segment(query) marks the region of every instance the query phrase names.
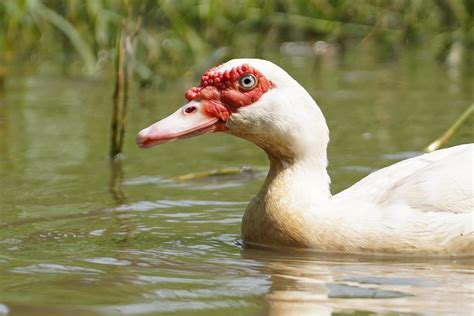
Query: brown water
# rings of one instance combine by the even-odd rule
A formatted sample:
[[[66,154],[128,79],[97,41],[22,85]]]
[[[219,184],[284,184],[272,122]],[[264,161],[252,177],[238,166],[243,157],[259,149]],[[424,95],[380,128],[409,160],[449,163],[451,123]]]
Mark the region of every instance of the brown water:
[[[264,168],[267,164],[265,155],[253,145],[227,135],[210,135],[165,145],[146,151],[134,147],[134,136],[138,130],[183,104],[183,93],[193,82],[168,83],[165,90],[152,89],[132,99],[123,166],[123,185],[111,194],[109,184],[112,175],[107,157],[112,80],[52,75],[12,75],[0,99],[0,315],[95,315],[102,314],[155,315],[178,314],[202,315],[371,315],[375,313],[431,315],[469,315],[474,313],[474,272],[472,259],[378,258],[264,250],[244,250],[239,245],[240,220],[246,204],[263,182],[264,171],[182,182],[172,179],[177,176],[193,172],[246,165]],[[474,71],[466,77],[459,77],[440,66],[426,62],[423,56],[409,55],[401,60],[375,64],[370,56],[348,56],[345,62],[328,68],[303,59],[277,59],[317,100],[326,116],[331,132],[329,152],[332,191],[337,192],[376,169],[417,154],[458,117],[473,100]],[[473,141],[472,120],[449,145]]]

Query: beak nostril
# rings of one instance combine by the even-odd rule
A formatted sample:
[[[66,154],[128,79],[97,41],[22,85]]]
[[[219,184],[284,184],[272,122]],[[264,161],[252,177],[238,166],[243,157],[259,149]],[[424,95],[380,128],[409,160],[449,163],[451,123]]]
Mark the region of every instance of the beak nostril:
[[[190,106],[186,108],[185,107],[184,111],[186,114],[190,114],[195,112],[197,109],[197,107],[195,106]]]

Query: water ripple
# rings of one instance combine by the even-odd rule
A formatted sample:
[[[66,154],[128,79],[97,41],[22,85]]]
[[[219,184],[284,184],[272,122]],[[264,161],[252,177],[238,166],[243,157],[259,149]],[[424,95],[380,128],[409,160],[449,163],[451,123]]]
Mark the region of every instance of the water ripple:
[[[328,298],[368,298],[366,299],[374,298],[398,298],[402,297],[413,296],[412,294],[405,293],[397,291],[390,290],[386,290],[370,288],[365,288],[343,284],[331,284],[325,284],[329,291]]]
[[[27,274],[48,273],[52,273],[56,274],[61,273],[74,273],[78,272],[83,273],[102,273],[103,271],[95,269],[86,268],[75,266],[70,266],[57,264],[47,263],[42,263],[38,264],[34,264],[29,266],[12,268],[10,271],[14,273]]]
[[[180,301],[156,301],[147,303],[123,305],[108,306],[97,309],[106,314],[139,314],[163,312],[172,312],[196,310],[227,308],[236,308],[254,305],[243,301],[217,300],[219,301],[195,302],[187,302],[184,304]]]
[[[122,205],[118,207],[113,209],[117,211],[148,211],[154,209],[161,209],[175,207],[182,207],[205,206],[238,206],[245,205],[249,202],[225,201],[199,200],[158,200],[154,201],[140,201],[128,204]]]
[[[123,260],[114,258],[106,257],[100,257],[96,258],[84,259],[83,261],[87,262],[92,263],[107,265],[124,266],[131,265],[131,262],[127,260]]]

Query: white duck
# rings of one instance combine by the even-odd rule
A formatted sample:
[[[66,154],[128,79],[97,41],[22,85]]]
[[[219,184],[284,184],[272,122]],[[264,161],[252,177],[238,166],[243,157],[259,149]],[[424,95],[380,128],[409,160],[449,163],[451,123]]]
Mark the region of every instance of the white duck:
[[[304,247],[322,251],[356,253],[401,253],[419,255],[474,255],[473,211],[474,207],[473,186],[473,144],[461,145],[405,160],[373,173],[341,193],[331,196],[329,187],[330,179],[326,170],[329,133],[323,114],[308,92],[283,70],[271,62],[257,59],[236,59],[209,70],[202,76],[200,86],[192,88],[185,93],[189,102],[168,117],[142,130],[137,137],[137,144],[144,149],[162,143],[212,132],[221,131],[249,140],[265,150],[270,160],[270,169],[262,188],[246,209],[242,223],[242,237],[246,244],[260,244],[281,247]]]

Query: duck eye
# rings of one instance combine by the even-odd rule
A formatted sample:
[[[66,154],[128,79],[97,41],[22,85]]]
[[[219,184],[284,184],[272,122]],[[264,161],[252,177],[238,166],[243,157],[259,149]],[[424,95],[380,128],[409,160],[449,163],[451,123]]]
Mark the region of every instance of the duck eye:
[[[257,79],[254,75],[250,74],[245,74],[240,78],[238,82],[240,86],[241,87],[246,90],[249,90],[254,88],[257,84]]]

